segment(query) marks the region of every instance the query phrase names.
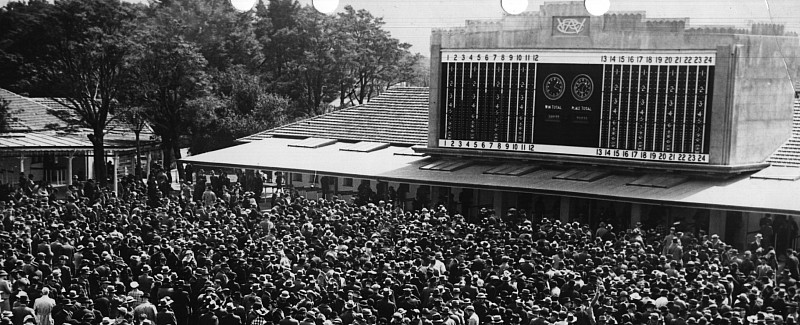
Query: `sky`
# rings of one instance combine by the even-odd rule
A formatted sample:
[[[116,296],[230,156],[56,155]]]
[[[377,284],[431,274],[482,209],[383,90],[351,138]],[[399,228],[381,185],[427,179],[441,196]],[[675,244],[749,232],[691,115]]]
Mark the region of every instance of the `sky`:
[[[482,19],[499,19],[504,13],[499,0],[339,0],[339,12],[348,4],[357,9],[367,9],[375,16],[384,18],[385,28],[391,32],[393,36],[412,45],[411,51],[429,55],[429,41],[432,28],[450,28],[464,26],[465,20]],[[763,22],[784,23],[787,29],[800,33],[800,0],[635,0],[610,0],[610,11],[645,11],[648,18],[689,18],[690,26],[711,24],[718,25],[745,27],[751,22]],[[537,10],[544,0],[528,0],[528,10]],[[311,0],[298,0],[303,4],[311,4]],[[0,0],[1,6],[12,0]]]
[[[480,19],[497,19],[502,17],[504,13],[499,0],[340,0],[339,11],[348,3],[357,9],[363,8],[369,10],[373,15],[384,18],[386,28],[397,38],[412,45],[412,51],[428,55],[431,28],[448,28],[464,26],[465,20]],[[750,21],[784,23],[788,29],[800,33],[800,0],[621,0],[610,0],[610,11],[645,11],[648,18],[689,18],[690,26],[702,24],[746,26]],[[544,0],[528,0],[528,10],[538,11],[539,6],[543,4]],[[304,4],[310,4],[312,0],[299,0]]]

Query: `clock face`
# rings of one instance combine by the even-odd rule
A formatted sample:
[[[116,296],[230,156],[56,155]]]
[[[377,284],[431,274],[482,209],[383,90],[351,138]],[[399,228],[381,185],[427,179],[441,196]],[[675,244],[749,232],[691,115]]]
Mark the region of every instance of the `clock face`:
[[[544,93],[547,98],[551,100],[556,100],[560,98],[563,94],[565,90],[565,82],[563,77],[558,74],[554,73],[547,76],[544,81]]]
[[[593,92],[593,83],[591,78],[584,74],[579,75],[573,80],[571,89],[574,97],[576,99],[579,101],[585,101],[590,98]]]

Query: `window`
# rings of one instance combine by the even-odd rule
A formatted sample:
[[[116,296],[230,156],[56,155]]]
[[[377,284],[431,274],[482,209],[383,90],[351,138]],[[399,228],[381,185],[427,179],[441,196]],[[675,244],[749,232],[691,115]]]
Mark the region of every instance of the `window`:
[[[353,187],[353,178],[344,178],[343,181],[343,186],[346,187]]]
[[[300,173],[292,173],[292,181],[297,182],[302,182],[303,180],[303,175]]]

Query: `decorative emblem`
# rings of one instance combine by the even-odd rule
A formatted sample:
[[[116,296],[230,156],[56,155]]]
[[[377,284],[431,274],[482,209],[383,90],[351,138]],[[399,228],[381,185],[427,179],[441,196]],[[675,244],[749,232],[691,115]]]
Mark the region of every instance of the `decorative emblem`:
[[[552,100],[556,100],[560,98],[563,94],[565,90],[565,82],[564,78],[560,75],[556,73],[552,73],[545,78],[544,85],[544,94],[548,99]]]
[[[572,83],[571,91],[575,99],[579,101],[585,101],[589,99],[593,93],[593,81],[587,74],[582,74],[575,77]]]
[[[555,18],[557,19],[557,24],[556,28],[560,33],[567,34],[578,34],[584,29],[584,25],[586,21],[586,18],[579,20],[575,18],[567,18],[563,19],[559,18]]]

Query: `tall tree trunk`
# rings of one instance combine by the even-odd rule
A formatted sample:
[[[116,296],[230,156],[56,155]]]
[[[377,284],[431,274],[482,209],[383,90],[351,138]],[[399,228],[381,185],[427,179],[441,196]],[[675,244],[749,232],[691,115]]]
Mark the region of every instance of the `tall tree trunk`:
[[[140,132],[142,131],[134,131],[135,132],[136,146],[136,153],[135,172],[134,170],[135,174],[137,180],[141,180],[142,176],[141,161],[140,140]]]
[[[94,176],[95,180],[100,188],[104,188],[107,184],[107,178],[106,163],[104,145],[104,137],[103,130],[95,130],[90,137],[90,139],[93,145],[94,163]]]
[[[170,139],[163,138],[162,143],[163,163],[163,167],[165,171],[167,178],[170,183],[172,182],[172,176],[170,171],[173,160],[172,140]]]
[[[184,169],[182,164],[178,160],[183,157],[181,157],[180,149],[180,145],[178,145],[179,141],[175,141],[173,146],[173,150],[176,163],[176,167],[178,172],[178,179],[179,183],[183,178],[184,174]]]

